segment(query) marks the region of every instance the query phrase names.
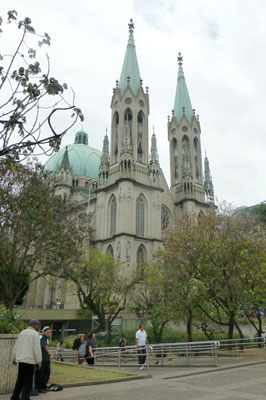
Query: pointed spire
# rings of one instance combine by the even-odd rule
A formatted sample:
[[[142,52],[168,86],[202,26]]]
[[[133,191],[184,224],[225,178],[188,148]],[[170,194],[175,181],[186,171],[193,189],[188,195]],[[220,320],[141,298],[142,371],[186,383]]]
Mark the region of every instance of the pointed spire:
[[[101,158],[101,164],[108,164],[109,162],[109,140],[107,134],[107,127],[106,129],[106,133],[103,142],[103,148]]]
[[[140,84],[141,79],[138,64],[136,52],[135,47],[133,32],[134,32],[134,24],[132,18],[128,24],[129,28],[129,36],[127,48],[125,56],[121,74],[119,84],[123,96],[123,94],[128,84],[130,86],[134,94],[136,95],[137,91],[141,85]]]
[[[206,153],[205,151],[204,170],[204,187],[207,198],[208,203],[213,204],[214,204],[214,191],[211,174],[210,172],[209,161]]]
[[[151,151],[150,160],[150,164],[159,164],[159,157],[157,147],[157,141],[154,128],[153,126],[153,132],[151,140]]]
[[[193,113],[192,107],[186,83],[182,65],[183,59],[180,52],[179,52],[177,60],[178,60],[179,69],[178,72],[178,77],[176,91],[174,107],[174,116],[179,124],[184,114],[190,123],[192,119]]]
[[[62,167],[65,171],[70,170],[71,170],[68,154],[68,150],[67,145],[66,147],[62,161],[60,166],[60,170]]]

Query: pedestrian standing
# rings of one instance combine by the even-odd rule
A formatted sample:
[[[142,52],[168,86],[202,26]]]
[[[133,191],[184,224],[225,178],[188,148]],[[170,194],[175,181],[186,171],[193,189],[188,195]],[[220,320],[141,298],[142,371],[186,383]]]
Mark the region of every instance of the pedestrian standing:
[[[92,344],[92,335],[87,335],[85,336],[86,348],[86,354],[85,358],[88,365],[93,366],[94,364],[94,356]]]
[[[13,354],[13,363],[16,364],[18,363],[18,375],[14,390],[10,400],[28,400],[30,393],[32,389],[33,377],[35,367],[37,364],[37,368],[41,367],[42,356],[40,343],[39,336],[40,321],[36,320],[31,320],[27,329],[23,330],[19,335],[16,342]]]
[[[96,333],[92,333],[91,342],[91,344],[93,352],[95,352],[97,348],[97,342]]]
[[[139,370],[143,370],[146,358],[146,345],[149,345],[146,331],[144,330],[144,326],[142,323],[139,327],[139,329],[136,333],[136,347],[138,350],[139,357],[138,355]]]
[[[42,354],[42,364],[41,368],[37,371],[36,372],[35,383],[39,393],[46,393],[47,391],[47,386],[50,376],[51,367],[50,366],[52,357],[52,353],[49,350],[49,339],[51,335],[51,330],[49,326],[47,326],[42,329],[42,334],[40,338],[40,342]]]

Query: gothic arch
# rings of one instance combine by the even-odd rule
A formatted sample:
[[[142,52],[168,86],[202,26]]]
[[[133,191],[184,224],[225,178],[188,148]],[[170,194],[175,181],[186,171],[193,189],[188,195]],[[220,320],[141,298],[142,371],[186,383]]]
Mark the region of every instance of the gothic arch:
[[[137,161],[139,162],[143,162],[143,129],[144,123],[143,125],[144,119],[144,115],[142,111],[140,111],[137,116]]]
[[[112,256],[113,257],[114,257],[114,253],[113,248],[110,244],[107,249],[106,254],[108,254]]]
[[[199,143],[199,142],[197,138],[194,138],[193,145],[194,156],[195,168],[195,174],[196,182],[199,183],[200,181],[200,153],[199,148],[200,150]]]
[[[174,182],[175,184],[179,183],[179,179],[178,162],[178,147],[177,140],[174,138],[172,141],[173,160],[174,168],[173,172],[174,174]]]
[[[144,264],[147,260],[147,251],[144,245],[142,244],[138,247],[137,254],[137,266],[140,266]]]
[[[109,219],[110,223],[109,225],[110,229],[109,230],[110,236],[114,236],[116,232],[116,228],[117,210],[117,202],[115,196],[112,194],[109,201],[109,207],[108,205],[109,215]]]
[[[117,162],[118,160],[118,150],[119,134],[118,130],[119,122],[119,113],[116,111],[113,118],[114,136],[114,145],[113,149],[114,155],[114,161]]]
[[[189,152],[189,139],[185,134],[182,138],[182,153],[184,154]]]
[[[162,203],[161,210],[161,223],[162,231],[170,227],[171,223],[171,214],[168,208],[168,207],[163,204]]]
[[[124,116],[125,126],[127,122],[129,126],[130,138],[130,144],[132,144],[132,128],[133,114],[131,109],[129,108],[127,108],[124,113]]]
[[[143,194],[141,193],[140,193],[137,198],[136,201],[136,235],[142,237],[145,235],[145,223],[147,216],[146,217],[147,211],[147,203],[145,198]]]

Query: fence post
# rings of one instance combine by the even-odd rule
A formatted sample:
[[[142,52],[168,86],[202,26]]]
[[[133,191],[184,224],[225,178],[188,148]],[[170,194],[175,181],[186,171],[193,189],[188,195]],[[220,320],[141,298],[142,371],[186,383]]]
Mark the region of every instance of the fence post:
[[[147,346],[146,347],[146,358],[147,370],[148,375],[149,373],[149,352]]]
[[[118,368],[120,371],[121,365],[121,352],[119,347],[118,352]]]

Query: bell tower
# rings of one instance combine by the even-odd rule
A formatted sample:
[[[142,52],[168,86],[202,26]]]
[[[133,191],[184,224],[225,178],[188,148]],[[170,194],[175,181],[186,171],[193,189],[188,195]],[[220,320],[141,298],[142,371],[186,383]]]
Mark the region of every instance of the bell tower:
[[[133,32],[134,34],[134,26],[132,18],[129,24],[129,37],[125,56],[119,82],[116,80],[116,86],[113,90],[113,95],[111,103],[112,114],[111,137],[110,166],[120,165],[120,172],[131,174],[133,166],[139,165],[144,166],[148,166],[148,128],[149,102],[148,87],[145,93],[142,86],[143,82],[140,75],[135,46]]]
[[[141,258],[146,258],[150,259],[154,251],[158,249],[162,239],[161,224],[161,194],[163,190],[160,186],[161,169],[160,169],[155,134],[152,138],[151,156],[149,158],[149,139],[148,135],[149,103],[148,86],[144,90],[138,63],[134,38],[134,24],[131,18],[129,25],[129,35],[120,78],[115,84],[111,101],[111,132],[109,153],[107,137],[104,139],[103,154],[99,171],[99,185],[96,192],[97,196],[96,213],[96,242],[103,253],[109,253],[129,267],[135,268]]]
[[[183,58],[180,52],[178,58],[178,75],[174,107],[172,111],[172,118],[168,117],[168,135],[170,159],[170,180],[171,190],[175,205],[176,215],[180,216],[183,212],[197,215],[200,211],[208,206],[208,202],[206,202],[203,178],[201,147],[201,128],[198,115],[196,115],[195,111],[192,107],[189,94],[186,83],[183,68]]]

